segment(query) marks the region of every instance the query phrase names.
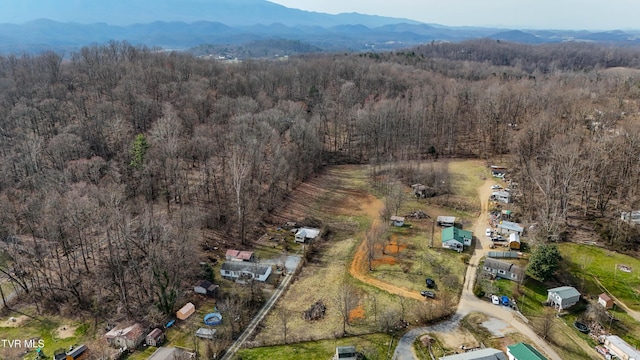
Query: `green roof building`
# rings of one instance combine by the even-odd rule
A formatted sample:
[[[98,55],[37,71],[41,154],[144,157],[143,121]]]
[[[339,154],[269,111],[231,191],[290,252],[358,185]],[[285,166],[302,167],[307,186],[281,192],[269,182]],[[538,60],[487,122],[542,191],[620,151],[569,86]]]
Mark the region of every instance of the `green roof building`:
[[[452,226],[443,229],[441,234],[443,247],[455,250],[461,252],[465,246],[470,246],[472,238],[472,232],[460,229]]]
[[[507,346],[507,354],[510,360],[546,360],[548,359],[532,346],[528,344],[522,342]]]

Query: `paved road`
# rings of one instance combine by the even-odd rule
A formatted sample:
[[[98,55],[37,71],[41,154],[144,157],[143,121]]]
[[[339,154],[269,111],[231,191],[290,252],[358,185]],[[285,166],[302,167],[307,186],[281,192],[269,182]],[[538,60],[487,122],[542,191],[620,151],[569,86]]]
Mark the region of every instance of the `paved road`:
[[[550,345],[541,338],[528,326],[515,318],[515,311],[502,306],[497,306],[477,298],[472,292],[475,281],[477,267],[481,258],[489,251],[490,240],[484,236],[488,221],[487,203],[491,192],[489,187],[495,182],[490,178],[480,187],[479,193],[482,206],[482,210],[472,229],[477,236],[476,246],[468,266],[461,296],[456,313],[451,319],[438,324],[414,329],[406,333],[400,340],[393,356],[393,360],[409,360],[418,359],[413,348],[414,341],[423,334],[431,332],[449,332],[455,330],[463,317],[472,312],[478,312],[505,322],[530,339],[536,347],[546,353],[551,360],[561,360],[561,358]]]
[[[266,303],[254,317],[251,322],[241,335],[230,347],[222,358],[222,360],[229,360],[233,359],[237,351],[241,348],[244,343],[252,334],[256,328],[272,308],[292,280],[292,275],[296,269],[294,268],[285,275],[285,277]],[[296,264],[296,268],[299,263],[299,256]]]

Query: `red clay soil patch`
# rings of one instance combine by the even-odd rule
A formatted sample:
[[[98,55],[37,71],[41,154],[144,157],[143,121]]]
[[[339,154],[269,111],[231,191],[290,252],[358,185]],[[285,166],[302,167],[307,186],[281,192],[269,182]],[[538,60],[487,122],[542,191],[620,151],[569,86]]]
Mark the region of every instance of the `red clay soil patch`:
[[[390,243],[385,246],[385,250],[384,253],[387,254],[397,254],[405,249],[406,249],[407,245],[405,244],[399,244],[395,241],[392,240]]]
[[[393,265],[397,264],[397,260],[394,257],[385,255],[380,258],[373,259],[371,263],[372,267],[373,268],[374,268],[380,265]]]
[[[359,306],[349,312],[349,322],[352,322],[357,319],[364,319],[365,317],[365,311],[362,305],[359,305]]]

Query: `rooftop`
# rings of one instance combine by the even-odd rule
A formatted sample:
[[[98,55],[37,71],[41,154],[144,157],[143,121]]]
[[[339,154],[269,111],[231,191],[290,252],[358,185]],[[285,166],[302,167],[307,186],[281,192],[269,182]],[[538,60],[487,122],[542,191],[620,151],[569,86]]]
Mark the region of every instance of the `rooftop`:
[[[439,358],[439,360],[507,360],[506,355],[502,351],[492,348],[487,348],[479,350],[466,352],[466,353],[452,355]]]
[[[546,360],[548,359],[544,356],[536,349],[532,346],[528,344],[522,342],[507,346],[508,352],[509,353],[519,360]]]
[[[557,294],[562,298],[568,298],[576,296],[580,296],[580,292],[577,291],[574,287],[568,286],[563,286],[561,287],[554,288],[546,290],[550,293],[553,292]]]
[[[496,226],[503,229],[511,230],[519,232],[521,232],[524,230],[522,226],[517,223],[508,221],[503,221]]]

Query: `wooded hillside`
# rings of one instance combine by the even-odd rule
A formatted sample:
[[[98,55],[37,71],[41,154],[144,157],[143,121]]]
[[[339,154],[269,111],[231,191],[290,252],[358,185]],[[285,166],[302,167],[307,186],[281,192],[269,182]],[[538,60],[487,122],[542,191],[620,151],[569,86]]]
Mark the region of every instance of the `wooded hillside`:
[[[327,164],[379,162],[461,156],[487,158],[506,154],[514,169],[513,177],[520,185],[523,219],[541,224],[543,236],[565,234],[571,214],[591,220],[619,218],[619,211],[637,210],[640,167],[640,70],[608,66],[636,67],[640,50],[567,44],[536,47],[481,41],[455,45],[433,44],[398,53],[344,54],[308,56],[280,61],[215,62],[177,53],[163,53],[118,42],[84,48],[67,60],[52,52],[38,56],[0,57],[0,243],[14,261],[0,271],[30,294],[37,306],[55,311],[72,304],[101,315],[117,308],[139,317],[157,310],[169,314],[200,260],[200,250],[212,236],[241,244],[251,242],[267,214],[280,205],[290,189]],[[601,231],[610,243],[627,250],[637,250],[640,240],[631,227],[608,221]]]

